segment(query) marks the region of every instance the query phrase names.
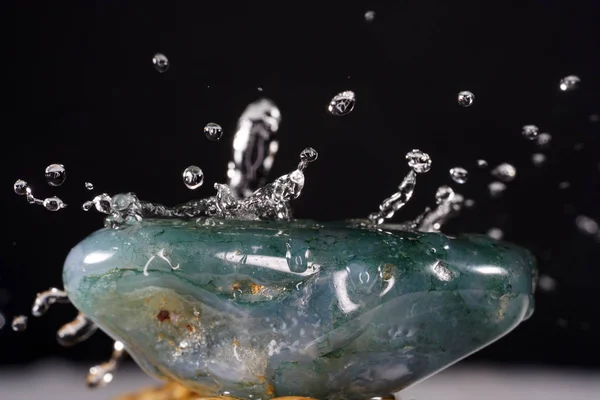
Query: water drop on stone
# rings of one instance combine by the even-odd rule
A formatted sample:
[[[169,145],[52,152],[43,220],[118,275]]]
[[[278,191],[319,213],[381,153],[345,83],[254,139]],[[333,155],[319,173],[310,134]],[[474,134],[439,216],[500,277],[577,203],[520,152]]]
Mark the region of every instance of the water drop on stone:
[[[61,209],[66,207],[66,206],[60,198],[53,196],[55,197],[51,197],[44,199],[43,204],[43,205],[47,210],[52,211],[57,211]]]
[[[345,91],[339,93],[333,97],[328,107],[328,111],[335,116],[344,116],[350,113],[354,108],[356,100],[355,95],[353,91]]]
[[[170,64],[168,59],[164,54],[160,53],[156,53],[153,58],[152,61],[155,68],[159,73],[163,73],[168,71]]]
[[[513,180],[516,176],[517,171],[513,165],[507,163],[503,163],[498,165],[495,169],[491,171],[491,174],[498,179],[504,182],[509,182]]]
[[[209,140],[216,141],[220,139],[223,135],[223,131],[221,126],[215,123],[211,122],[204,127],[204,131],[206,136]]]
[[[204,180],[204,176],[203,171],[198,167],[193,165],[186,168],[183,173],[183,180],[187,188],[194,190],[202,186]]]
[[[263,91],[263,88],[259,86],[257,89],[260,93],[261,92]]]
[[[14,183],[13,187],[14,191],[17,195],[26,195],[26,194],[31,192],[31,191],[26,181],[19,179]]]
[[[436,199],[436,203],[439,204],[446,202],[448,202],[452,200],[455,194],[453,190],[448,186],[442,186],[437,189],[435,197]]]
[[[470,208],[474,206],[475,206],[475,201],[472,199],[466,199],[464,205],[466,206],[464,207]]]
[[[88,211],[90,210],[93,205],[94,207],[94,202],[92,201],[87,201],[83,203],[82,208],[84,211]]]
[[[492,228],[488,230],[487,235],[493,239],[497,240],[501,240],[503,238],[504,234],[502,230],[498,228]]]
[[[11,326],[14,332],[21,332],[26,330],[27,328],[27,323],[28,319],[26,316],[20,315],[14,317]]]
[[[468,178],[468,171],[465,169],[461,167],[453,167],[455,168],[451,168],[449,172],[451,177],[456,183],[463,184],[467,182]]]
[[[475,97],[473,93],[469,91],[460,91],[458,95],[458,103],[463,107],[469,107],[473,104]]]
[[[506,185],[502,182],[494,181],[495,182],[491,182],[488,186],[488,190],[491,196],[491,197],[496,198],[500,196],[505,190],[506,189]]]
[[[374,19],[376,15],[375,11],[370,10],[365,13],[364,17],[367,22],[372,22]]]
[[[88,190],[93,190],[94,188],[93,184],[90,182],[85,182],[85,188]]]
[[[482,159],[478,159],[477,162],[478,167],[482,168],[486,168],[488,166],[488,162],[486,160]]]
[[[546,156],[543,154],[540,153],[536,153],[532,155],[532,161],[534,165],[539,167],[540,166],[546,161]]]
[[[540,147],[547,147],[549,144],[551,140],[552,136],[548,133],[540,133],[536,138],[536,144]]]
[[[539,128],[535,125],[524,125],[522,128],[522,134],[526,139],[533,140],[537,136],[539,132]]]
[[[574,90],[578,88],[581,80],[578,76],[573,75],[569,75],[561,79],[559,86],[560,90],[563,91],[569,91]]]
[[[432,162],[429,155],[417,149],[413,149],[413,150],[407,153],[405,158],[408,160],[408,165],[417,173],[425,173],[429,171],[431,167]]]
[[[66,170],[62,164],[52,164],[45,168],[45,176],[48,184],[52,186],[60,186],[65,182],[66,178]]]

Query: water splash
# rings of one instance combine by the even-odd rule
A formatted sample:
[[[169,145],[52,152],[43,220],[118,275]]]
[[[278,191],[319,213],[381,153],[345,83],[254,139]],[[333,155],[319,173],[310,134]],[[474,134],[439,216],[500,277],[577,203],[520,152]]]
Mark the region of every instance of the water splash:
[[[539,128],[535,125],[526,125],[522,127],[522,134],[526,139],[530,140],[534,140],[538,134],[539,132]]]
[[[495,168],[491,171],[491,175],[502,181],[506,183],[511,182],[516,176],[517,172],[516,168],[512,165],[508,163],[502,163]]]
[[[565,92],[574,90],[578,88],[580,84],[581,80],[578,76],[574,75],[570,75],[561,79],[559,86],[560,90]]]
[[[64,303],[62,304],[70,303],[66,292],[62,290],[55,288],[51,288],[48,290],[37,294],[32,309],[32,316],[39,317],[43,315],[47,312],[51,305],[58,303]]]
[[[74,320],[62,326],[57,333],[57,340],[62,346],[67,347],[73,346],[86,340],[97,331],[97,326],[82,313],[80,311]]]
[[[233,140],[233,160],[229,163],[227,172],[228,184],[234,197],[239,198],[249,197],[256,190],[264,185],[278,149],[278,142],[275,137],[281,121],[281,114],[278,108],[270,99],[260,99],[247,107],[238,120],[237,130]]]
[[[366,12],[365,13],[364,17],[367,22],[372,22],[375,18],[376,14],[375,11],[371,10],[370,10]]]
[[[86,383],[88,387],[95,388],[104,386],[112,381],[116,370],[120,361],[121,361],[126,354],[123,343],[119,341],[115,341],[113,347],[113,352],[110,358],[107,362],[91,367],[86,378]]]

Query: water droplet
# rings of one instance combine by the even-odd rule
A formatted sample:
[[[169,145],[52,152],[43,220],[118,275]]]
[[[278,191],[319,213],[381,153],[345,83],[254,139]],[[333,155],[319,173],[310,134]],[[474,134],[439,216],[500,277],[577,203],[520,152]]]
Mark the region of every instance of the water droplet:
[[[467,182],[468,178],[468,171],[465,169],[461,167],[453,167],[455,168],[451,168],[449,172],[451,177],[455,182],[459,184],[463,184]]]
[[[209,140],[216,141],[220,139],[223,135],[223,131],[221,126],[215,123],[211,122],[204,127],[204,131],[206,136]]]
[[[85,182],[85,188],[88,190],[93,190],[94,188],[93,184],[90,182]]]
[[[84,341],[97,331],[97,326],[82,313],[79,313],[74,320],[62,326],[57,333],[57,339],[58,343],[65,347],[69,347]]]
[[[535,139],[539,132],[539,128],[535,125],[524,125],[522,128],[522,135],[527,139],[531,140]]]
[[[160,53],[156,53],[153,58],[152,61],[155,68],[159,73],[162,73],[167,72],[170,66],[170,63],[168,59],[164,54]]]
[[[48,184],[52,186],[60,186],[65,182],[66,178],[66,170],[62,164],[52,164],[47,166],[45,170],[45,176]]]
[[[465,207],[470,208],[474,206],[475,205],[475,201],[472,199],[466,199],[464,203]]]
[[[413,150],[407,153],[405,158],[408,160],[408,165],[417,173],[425,173],[429,171],[431,167],[432,160],[431,160],[429,155],[417,149],[413,149]]]
[[[367,22],[372,22],[374,19],[376,15],[375,11],[370,10],[365,13],[364,17]]]
[[[455,194],[453,190],[448,186],[442,186],[437,189],[435,197],[436,199],[436,203],[439,204],[446,202],[450,202],[453,198]]]
[[[506,185],[502,182],[494,181],[495,182],[491,182],[488,186],[488,190],[491,196],[491,197],[496,198],[500,196],[505,190],[506,189]]]
[[[585,234],[593,235],[597,233],[599,229],[598,223],[591,218],[583,215],[581,215],[576,218],[576,225],[581,232]]]
[[[27,329],[27,325],[28,319],[27,317],[23,315],[18,315],[20,316],[15,316],[12,321],[11,328],[12,326],[13,331],[17,332],[21,332],[26,330]]]
[[[570,186],[570,182],[566,181],[564,181],[559,183],[559,189],[563,190],[569,188]]]
[[[569,91],[574,90],[578,88],[581,80],[578,76],[573,75],[569,75],[561,79],[559,86],[560,90],[563,91]]]
[[[463,107],[469,107],[473,104],[475,97],[473,93],[469,91],[460,91],[458,95],[458,103]]]
[[[598,114],[591,114],[589,117],[589,121],[592,123],[598,123],[596,122],[600,121],[600,115]]]
[[[125,211],[129,209],[136,201],[135,197],[129,193],[121,194],[117,194],[111,198],[110,202],[111,206],[110,206],[112,210],[119,211]]]
[[[318,152],[314,149],[310,147],[306,147],[302,152],[301,151],[300,158],[302,161],[311,162],[315,161],[318,157]]]
[[[495,227],[488,230],[487,235],[491,238],[496,240],[500,240],[503,238],[504,234],[502,230],[498,228]]]
[[[31,190],[29,187],[27,182],[23,180],[19,179],[14,183],[13,187],[14,191],[17,195],[25,195],[31,192]]]
[[[354,108],[356,100],[355,95],[353,91],[345,91],[339,93],[333,97],[328,107],[330,113],[335,116],[344,116],[350,113]]]
[[[541,133],[537,136],[536,140],[536,144],[540,147],[547,147],[549,144],[551,140],[552,136],[548,133]]]
[[[546,159],[546,155],[540,153],[536,153],[532,155],[532,162],[535,166],[539,166],[538,167],[545,163]]]
[[[54,196],[45,199],[44,198],[43,205],[47,210],[52,211],[57,211],[68,206],[59,198]]]
[[[498,179],[504,182],[509,182],[513,180],[516,176],[517,171],[513,165],[506,163],[502,163],[492,170],[491,174]]]
[[[541,275],[539,278],[537,285],[540,289],[546,292],[550,292],[555,290],[557,286],[557,283],[555,279],[547,275]]]
[[[486,168],[488,166],[488,162],[486,160],[482,159],[478,159],[477,162],[478,167],[482,168]]]
[[[183,180],[185,184],[188,189],[194,190],[198,188],[203,184],[204,180],[204,176],[203,171],[198,167],[193,165],[186,168],[183,173]]]

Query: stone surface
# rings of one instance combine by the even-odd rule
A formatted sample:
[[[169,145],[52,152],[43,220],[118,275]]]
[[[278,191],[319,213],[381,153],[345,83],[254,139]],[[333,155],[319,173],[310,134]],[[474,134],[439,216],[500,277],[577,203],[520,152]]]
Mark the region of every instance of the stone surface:
[[[345,223],[319,224],[309,221],[286,222],[201,219],[197,221],[165,220],[145,220],[139,225],[120,230],[103,229],[87,237],[71,251],[64,265],[64,284],[72,303],[115,339],[122,341],[133,358],[150,375],[179,382],[207,397],[223,394],[254,399],[281,396],[304,396],[322,399],[361,399],[393,393],[435,373],[506,334],[533,312],[532,284],[536,260],[524,249],[477,235],[452,238],[439,234],[350,228]]]

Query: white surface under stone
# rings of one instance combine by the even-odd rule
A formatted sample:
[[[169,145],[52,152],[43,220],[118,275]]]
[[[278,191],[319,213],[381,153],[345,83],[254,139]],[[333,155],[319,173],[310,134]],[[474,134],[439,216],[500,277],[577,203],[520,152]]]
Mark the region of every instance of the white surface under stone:
[[[581,371],[565,369],[548,369],[536,367],[503,367],[471,364],[464,366],[455,366],[411,388],[399,393],[398,397],[404,400],[567,400],[590,400],[600,398],[600,371]],[[158,382],[148,377],[132,365],[127,366],[118,371],[112,383],[104,388],[93,390],[87,389],[84,382],[87,371],[85,367],[54,360],[32,365],[27,367],[0,367],[0,400],[109,400],[120,394],[131,392],[143,387],[158,385]]]

